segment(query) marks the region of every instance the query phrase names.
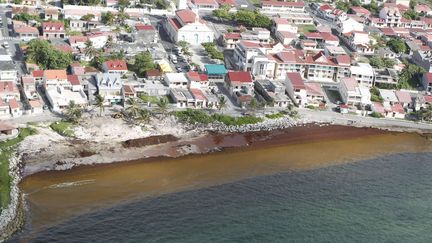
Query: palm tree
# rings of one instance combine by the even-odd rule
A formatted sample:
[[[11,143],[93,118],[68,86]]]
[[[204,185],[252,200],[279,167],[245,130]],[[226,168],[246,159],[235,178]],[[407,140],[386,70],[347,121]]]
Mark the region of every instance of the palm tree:
[[[167,112],[168,108],[168,100],[165,98],[160,98],[157,103],[158,108],[157,109],[160,113],[165,114]]]
[[[138,115],[139,116],[135,119],[139,122],[137,123],[143,124],[148,123],[150,120],[150,112],[146,109],[140,109]]]
[[[73,101],[70,101],[69,105],[66,108],[65,115],[67,116],[68,120],[72,121],[74,123],[79,123],[82,116],[82,108]]]
[[[225,108],[226,108],[227,104],[227,101],[224,96],[220,96],[219,99],[218,110],[220,111]]]
[[[125,8],[123,7],[121,7],[118,12],[117,16],[117,20],[120,25],[124,25],[125,20],[129,18],[129,15],[125,12]]]
[[[129,116],[133,118],[137,117],[140,111],[140,107],[138,103],[137,99],[133,98],[130,98],[128,102],[129,104],[129,105],[126,110],[127,111],[128,111]]]
[[[103,111],[104,111],[104,105],[105,97],[100,95],[101,94],[99,94],[95,96],[95,106],[99,108],[100,113],[99,116],[101,116]]]
[[[113,48],[114,44],[113,38],[110,34],[107,38],[107,40],[104,46],[104,49],[109,49]]]
[[[85,47],[84,51],[86,56],[91,58],[92,59],[99,55],[97,54],[99,53],[97,49],[95,48],[90,40],[87,40],[85,43]]]

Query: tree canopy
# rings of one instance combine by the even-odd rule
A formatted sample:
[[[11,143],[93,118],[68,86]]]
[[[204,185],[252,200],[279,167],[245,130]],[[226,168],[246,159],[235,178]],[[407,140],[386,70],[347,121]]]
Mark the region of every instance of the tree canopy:
[[[135,61],[133,65],[131,65],[131,70],[135,72],[138,76],[143,77],[147,71],[157,68],[152,57],[150,53],[148,52],[143,52],[138,54],[135,57]]]
[[[395,61],[391,59],[387,58],[383,58],[376,56],[374,56],[369,59],[371,67],[372,66],[378,68],[391,68],[395,65]]]
[[[241,9],[234,14],[229,12],[229,6],[225,5],[221,8],[213,11],[213,15],[217,17],[228,21],[230,20],[234,20],[238,22],[240,24],[244,25],[248,27],[257,27],[270,28],[272,24],[272,20],[266,16],[262,14],[257,10],[253,11],[245,9]]]
[[[407,52],[407,48],[406,44],[403,40],[394,38],[387,42],[387,44],[390,48],[392,50],[397,53],[405,53]]]
[[[71,64],[72,60],[72,56],[70,53],[66,53],[58,50],[53,47],[48,41],[39,39],[35,39],[30,41],[27,50],[27,61],[33,62],[40,66],[43,69],[65,69]]]

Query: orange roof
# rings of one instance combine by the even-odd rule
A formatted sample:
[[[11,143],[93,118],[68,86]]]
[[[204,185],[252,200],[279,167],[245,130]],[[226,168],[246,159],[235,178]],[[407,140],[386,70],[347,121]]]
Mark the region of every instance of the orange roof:
[[[18,102],[14,99],[10,99],[9,101],[9,105],[11,109],[15,109],[20,107],[19,106]]]
[[[42,102],[41,104],[40,100],[29,100],[29,103],[32,108],[42,107]]]
[[[13,83],[15,82],[9,81],[5,81],[7,82],[2,81],[4,82],[0,82],[0,93],[5,92],[14,92],[19,93],[17,88],[15,84]]]
[[[45,70],[44,73],[44,77],[49,80],[54,79],[67,79],[67,75],[66,70],[62,70],[59,69],[55,70]]]

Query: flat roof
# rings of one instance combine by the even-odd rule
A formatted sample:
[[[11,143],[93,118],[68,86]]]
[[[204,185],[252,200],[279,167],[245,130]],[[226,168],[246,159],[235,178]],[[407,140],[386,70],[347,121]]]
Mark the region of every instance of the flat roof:
[[[220,64],[205,64],[204,66],[207,72],[207,74],[210,74],[223,75],[227,74],[227,70],[224,65]]]

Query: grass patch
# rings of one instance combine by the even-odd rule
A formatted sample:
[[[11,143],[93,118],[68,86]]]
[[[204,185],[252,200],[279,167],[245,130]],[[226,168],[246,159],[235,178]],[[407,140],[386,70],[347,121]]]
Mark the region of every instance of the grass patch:
[[[301,33],[305,33],[316,32],[316,28],[315,25],[303,25],[299,27],[299,32]]]
[[[217,121],[229,126],[234,126],[259,123],[263,121],[263,119],[259,117],[252,116],[234,117],[226,115],[220,114],[216,114],[210,115],[203,111],[199,110],[186,109],[185,111],[178,111],[173,114],[180,120],[184,122],[192,123],[196,123],[207,124]]]
[[[74,132],[71,128],[72,124],[71,122],[61,121],[59,122],[55,122],[50,125],[51,130],[52,129],[59,134],[63,136],[69,137],[73,137],[75,136]]]
[[[5,208],[9,204],[10,198],[10,188],[12,179],[9,174],[9,161],[11,156],[14,152],[17,144],[21,142],[25,137],[36,134],[38,132],[33,128],[24,128],[20,130],[20,134],[16,138],[2,142],[0,142],[0,208]]]
[[[270,119],[274,119],[283,118],[286,114],[286,112],[277,112],[279,113],[265,115],[266,118]]]

